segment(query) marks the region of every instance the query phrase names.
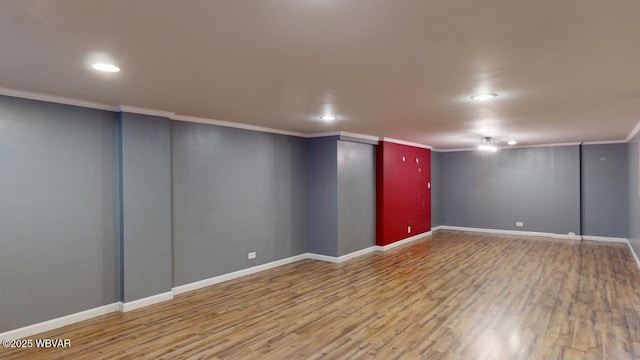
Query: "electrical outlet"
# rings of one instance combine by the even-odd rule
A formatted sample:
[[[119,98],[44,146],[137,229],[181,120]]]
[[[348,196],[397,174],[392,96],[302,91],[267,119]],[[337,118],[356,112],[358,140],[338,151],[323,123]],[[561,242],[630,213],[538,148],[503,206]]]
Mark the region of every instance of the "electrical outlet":
[[[411,226],[408,226],[408,230],[407,228],[408,233],[411,233]]]
[[[523,227],[523,222],[518,221],[517,223],[516,221],[516,226],[519,227]]]
[[[255,259],[256,257],[256,252],[249,252],[248,255],[248,259]]]

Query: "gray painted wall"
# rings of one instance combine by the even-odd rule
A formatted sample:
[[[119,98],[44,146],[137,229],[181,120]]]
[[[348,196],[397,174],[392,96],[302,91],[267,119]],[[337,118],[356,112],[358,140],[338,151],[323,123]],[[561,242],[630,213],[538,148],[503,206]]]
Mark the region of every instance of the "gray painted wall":
[[[172,233],[171,200],[171,164],[170,119],[136,114],[122,113],[121,126],[121,135],[122,179],[122,235],[123,257],[123,300],[127,302],[170,291],[172,286],[172,248],[171,237]]]
[[[330,256],[338,256],[338,205],[337,201],[338,197],[337,182],[338,177],[337,170],[337,137],[308,138],[307,206],[307,216],[308,222],[307,237],[307,252]]]
[[[441,170],[440,169],[441,153],[432,150],[431,153],[431,201],[431,223],[432,228],[444,224],[442,220],[442,214],[443,200],[440,177]]]
[[[582,145],[582,235],[613,237],[626,238],[628,234],[628,175],[627,144],[604,144],[602,145]]]
[[[306,228],[306,139],[210,125],[181,122],[172,122],[174,247],[175,285],[182,285],[304,253]],[[247,252],[257,251],[257,259],[247,260]]]
[[[117,233],[117,160],[115,142],[116,117],[114,113],[57,104],[0,96],[0,308],[0,332],[67,315],[118,301],[119,287]]]
[[[123,300],[130,301],[168,291],[173,284],[180,285],[307,252],[339,256],[371,246],[374,240],[375,198],[375,146],[344,141],[334,137],[307,139],[199,124],[171,122],[167,119],[124,113],[120,122],[116,113],[0,96],[0,285],[0,332]],[[512,149],[485,156],[472,152],[432,153],[432,224],[563,233],[580,231],[580,158],[583,164],[582,199],[585,235],[625,237],[624,228],[636,253],[640,254],[639,134],[629,144],[584,146],[581,159],[578,146]],[[247,260],[247,251],[258,251],[257,260]],[[118,190],[119,164],[122,171],[122,194]],[[524,221],[524,228],[514,227],[517,220]],[[124,226],[117,221],[120,207]],[[619,195],[621,186],[626,186],[627,194]]]
[[[498,229],[545,232],[563,234],[580,232],[579,146],[563,146],[510,149],[505,149],[493,154],[481,153],[476,151],[446,152],[440,154],[441,188],[443,200],[443,221],[445,225]],[[516,221],[523,221],[524,227],[516,227]]]
[[[375,153],[376,149],[374,145],[345,141],[337,141],[337,184],[338,218],[338,257],[375,245],[376,196],[375,177]]]
[[[640,256],[640,181],[639,174],[640,170],[639,166],[640,158],[640,133],[639,133],[626,145],[628,154],[627,158],[628,162],[628,215],[629,219],[628,224],[628,239],[637,256]]]

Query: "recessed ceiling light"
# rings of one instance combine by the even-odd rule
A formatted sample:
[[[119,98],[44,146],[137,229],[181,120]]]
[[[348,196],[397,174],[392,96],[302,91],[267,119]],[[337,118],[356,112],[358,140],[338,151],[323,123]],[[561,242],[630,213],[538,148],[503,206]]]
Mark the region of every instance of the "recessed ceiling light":
[[[322,116],[320,119],[324,121],[333,121],[337,119],[337,117],[329,115],[325,116]]]
[[[104,72],[108,72],[112,73],[119,72],[120,68],[112,64],[104,63],[97,63],[92,65],[92,68],[99,71]]]
[[[489,93],[487,94],[480,94],[471,96],[471,99],[474,100],[478,100],[482,101],[483,100],[487,100],[492,99],[498,96],[498,95],[493,93]]]
[[[508,140],[508,145],[516,145],[518,142],[514,140],[510,140],[509,142]]]

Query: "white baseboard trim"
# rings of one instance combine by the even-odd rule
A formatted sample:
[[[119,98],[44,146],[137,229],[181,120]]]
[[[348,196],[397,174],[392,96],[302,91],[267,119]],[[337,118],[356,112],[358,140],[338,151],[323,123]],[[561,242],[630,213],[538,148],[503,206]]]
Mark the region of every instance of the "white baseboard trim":
[[[582,236],[580,235],[559,234],[552,233],[548,233],[549,235],[549,237],[560,239],[577,240],[582,240]]]
[[[213,277],[206,279],[183,285],[177,286],[172,289],[174,295],[176,295],[202,288],[241,277],[267,270],[273,268],[291,263],[309,258],[307,253],[299,255],[248,268],[240,270],[234,272]]]
[[[626,243],[628,242],[626,238],[609,237],[595,236],[583,235],[582,238],[583,240],[594,241],[607,242]]]
[[[119,302],[110,304],[90,309],[80,312],[57,318],[16,329],[5,332],[0,334],[0,339],[20,339],[51,330],[100,316],[118,311],[119,307]]]
[[[166,301],[173,299],[174,295],[175,294],[171,291],[163,293],[136,300],[129,302],[123,302],[119,303],[119,308],[121,312],[126,312],[134,310],[161,302]]]
[[[370,247],[350,253],[342,256],[338,257],[338,262],[343,262],[371,252],[375,251],[375,247],[374,246],[370,246]]]
[[[179,294],[251,274],[309,258],[307,253],[299,255],[227,274],[176,287],[171,291],[126,303],[118,302],[54,319],[5,332],[0,334],[0,339],[20,339],[89,319],[117,311],[126,312],[173,299],[174,295]],[[345,256],[355,257],[356,255],[349,254]]]
[[[340,263],[354,258],[374,251],[376,250],[376,246],[372,246],[367,248],[356,251],[339,257],[325,255],[313,253],[307,253],[307,258],[310,259],[328,262],[335,263]]]
[[[432,236],[432,230],[426,232],[409,237],[384,246],[377,245],[374,247],[376,251],[381,251],[383,252],[399,246],[405,245],[406,244],[423,238],[428,236]]]
[[[102,306],[50,320],[1,333],[0,339],[20,339],[86,320],[118,311],[127,312],[161,302],[171,300],[176,295],[263,271],[302,260],[309,259],[338,263],[375,251],[385,251],[426,237],[439,230],[451,230],[475,232],[518,235],[537,236],[580,240],[581,238],[585,240],[626,243],[640,270],[640,260],[627,239],[609,237],[569,235],[537,232],[519,231],[451,226],[441,225],[432,228],[430,231],[412,236],[385,246],[374,246],[338,257],[309,253],[302,254],[230,273],[175,287],[171,291],[126,303],[119,302]]]
[[[339,263],[339,259],[338,257],[325,255],[313,253],[307,253],[306,255],[308,260],[309,259],[321,261],[333,263]]]
[[[440,229],[440,227],[436,227],[429,231],[412,236],[395,242],[384,246],[376,245],[345,255],[339,257],[323,255],[319,254],[311,253],[306,254],[308,259],[316,260],[334,263],[338,263],[349,260],[362,255],[375,251],[379,251],[383,252],[391,249],[423,238],[432,235],[433,231],[436,231]]]
[[[175,287],[171,291],[128,302],[119,302],[88,310],[9,331],[0,334],[0,338],[11,339],[19,339],[103,315],[117,311],[126,312],[173,299],[175,295],[180,294],[234,279],[263,271],[302,260],[309,259],[324,261],[334,263],[340,263],[374,251],[385,251],[425,237],[431,235],[431,231],[413,236],[385,246],[373,246],[338,257],[329,256],[311,253],[306,253],[222,275]]]
[[[638,267],[639,270],[640,268],[640,260],[632,247],[630,242],[627,239],[627,244],[632,255],[635,260],[636,264]]]
[[[525,236],[534,236],[556,238],[561,239],[580,240],[583,238],[579,235],[557,234],[553,233],[539,232],[525,231],[509,230],[495,229],[479,228],[465,227],[453,226],[441,225],[438,229],[445,230],[449,230],[471,232],[491,233],[496,234],[516,235]]]

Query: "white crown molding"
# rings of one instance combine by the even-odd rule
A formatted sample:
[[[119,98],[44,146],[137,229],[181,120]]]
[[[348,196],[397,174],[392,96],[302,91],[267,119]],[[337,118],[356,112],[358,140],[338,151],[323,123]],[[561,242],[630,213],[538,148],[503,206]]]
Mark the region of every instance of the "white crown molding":
[[[380,141],[380,137],[363,134],[340,131],[340,136],[342,136],[359,139],[378,142]]]
[[[333,131],[335,132],[312,133],[308,134],[304,134],[304,137],[308,138],[329,137],[331,136],[346,137],[368,141],[374,142],[377,144],[381,138],[377,136],[368,135],[342,131]]]
[[[314,133],[304,134],[304,137],[309,138],[327,137],[332,136],[342,136],[371,141],[379,142],[381,138],[377,136],[368,135],[342,131],[335,131],[331,132]]]
[[[99,103],[75,99],[44,94],[32,92],[3,88],[0,87],[0,95],[41,101],[60,104],[69,105],[87,108],[110,111],[118,111],[118,107],[110,105]]]
[[[112,105],[34,92],[18,90],[0,87],[0,95],[41,101],[101,110],[116,112],[124,112],[155,116],[164,117],[174,120],[215,125],[248,130],[307,138],[330,136],[346,136],[363,139],[371,141],[384,141],[404,145],[428,149],[438,152],[474,151],[476,148],[438,149],[428,145],[385,137],[378,137],[341,131],[320,133],[302,133],[259,126],[183,115],[177,114],[174,112],[157,110],[125,105]],[[638,122],[624,141],[594,141],[582,143],[587,145],[598,144],[604,144],[627,143],[640,132],[640,122]],[[581,143],[558,143],[559,144],[547,144],[520,146],[500,147],[500,149],[564,146],[580,145]]]
[[[306,138],[328,137],[331,136],[340,136],[342,132],[338,131],[333,131],[335,132],[328,132],[316,133],[304,134],[303,136]]]
[[[270,133],[300,137],[308,137],[307,134],[289,131],[270,128],[253,125],[237,123],[225,121],[204,118],[188,116],[176,114],[172,116],[171,115],[170,119],[178,121],[207,124],[220,126],[254,131],[261,132]]]
[[[90,309],[80,312],[57,318],[16,329],[5,332],[0,334],[0,339],[22,339],[37,334],[86,320],[118,311],[119,303],[110,304]]]
[[[476,148],[458,148],[454,149],[438,149],[433,151],[440,152],[457,152],[468,151],[472,151],[479,150]]]
[[[531,145],[515,146],[503,147],[499,147],[500,150],[507,149],[511,149],[528,148],[549,147],[553,147],[572,146],[576,146],[581,145],[581,142],[568,142],[566,143],[553,143],[547,144]]]
[[[379,141],[383,141],[397,144],[428,149],[430,150],[434,148],[433,147],[428,145],[412,142],[385,137],[380,137]]]
[[[439,149],[433,151],[440,152],[457,152],[474,151],[478,151],[478,147],[473,147],[471,148],[466,148],[444,149]],[[515,146],[503,147],[499,146],[497,150],[507,150],[515,148],[520,148],[537,147],[541,147],[554,146],[552,145],[533,145],[529,146]],[[577,146],[580,143],[576,143]],[[560,146],[565,146],[563,145],[557,145]]]
[[[551,147],[572,146],[577,146],[583,144],[579,142],[571,142],[569,143],[557,143],[545,144],[533,145],[511,146],[499,146],[497,150],[506,150],[514,149],[533,148]],[[442,152],[452,152],[473,151],[477,151],[477,148],[459,148],[455,149],[439,149],[433,151]],[[607,141],[601,143],[615,143]]]
[[[640,120],[636,125],[631,131],[627,137],[625,141],[626,142],[630,142],[640,131]]]
[[[119,105],[118,110],[122,112],[132,113],[146,115],[162,117],[170,118],[176,115],[175,113],[166,111],[162,111],[153,109],[149,109],[131,106],[125,105]]]
[[[617,140],[615,141],[591,141],[583,142],[582,145],[597,145],[616,144],[622,144],[628,142],[624,140]]]

